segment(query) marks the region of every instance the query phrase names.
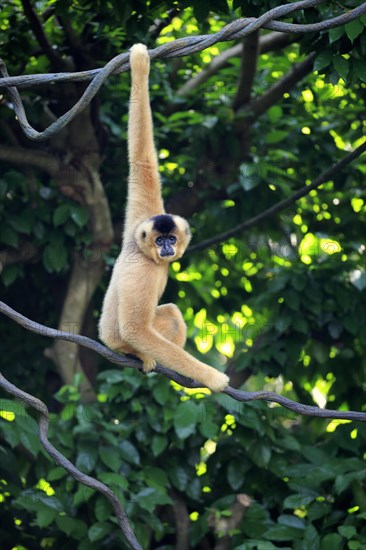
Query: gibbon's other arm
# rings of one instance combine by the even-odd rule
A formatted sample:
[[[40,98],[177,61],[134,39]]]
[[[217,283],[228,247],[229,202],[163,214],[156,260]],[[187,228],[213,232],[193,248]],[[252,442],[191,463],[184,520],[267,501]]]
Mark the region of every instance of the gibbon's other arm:
[[[128,197],[125,222],[125,236],[129,234],[136,224],[153,216],[165,213],[161,193],[161,185],[158,167],[158,159],[154,144],[152,115],[149,98],[149,74],[150,62],[146,46],[142,44],[135,44],[131,49],[130,55],[131,75],[131,84],[128,129],[129,178],[128,189]]]

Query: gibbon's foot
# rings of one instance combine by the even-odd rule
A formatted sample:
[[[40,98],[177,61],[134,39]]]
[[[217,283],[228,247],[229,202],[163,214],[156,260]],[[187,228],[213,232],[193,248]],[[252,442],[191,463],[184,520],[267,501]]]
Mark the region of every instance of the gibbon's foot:
[[[131,47],[130,52],[130,63],[132,72],[136,74],[149,74],[150,61],[148,52],[147,47],[143,44],[136,44]]]
[[[211,391],[215,392],[219,392],[224,391],[227,386],[228,386],[230,381],[229,377],[225,374],[219,371],[215,370],[214,374],[211,374],[209,379],[210,380],[206,381],[206,385]]]
[[[150,357],[148,356],[141,356],[140,354],[140,358],[143,363],[143,372],[147,374],[148,373],[154,370],[156,366],[156,361]]]

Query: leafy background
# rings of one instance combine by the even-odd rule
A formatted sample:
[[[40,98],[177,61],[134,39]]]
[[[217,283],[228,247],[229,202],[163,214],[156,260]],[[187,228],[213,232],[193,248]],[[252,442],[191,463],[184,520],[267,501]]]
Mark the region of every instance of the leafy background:
[[[366,432],[364,424],[299,417],[279,407],[262,403],[240,404],[223,395],[184,389],[157,375],[143,376],[127,369],[120,371],[90,353],[28,333],[4,317],[0,319],[1,370],[13,383],[43,399],[51,410],[50,436],[55,446],[82,470],[110,485],[122,500],[143,548],[322,549],[366,549]],[[365,165],[362,157],[333,179],[278,214],[230,240],[187,255],[173,264],[164,301],[178,302],[189,327],[188,351],[230,374],[233,385],[247,390],[268,389],[302,402],[337,409],[366,410],[365,399]],[[197,86],[192,81],[234,43],[222,43],[188,57],[151,63],[151,93],[164,193],[168,209],[190,218],[195,244],[228,229],[286,198],[363,142],[365,128],[366,16],[325,33],[295,35],[257,55],[256,48],[232,57]],[[127,178],[126,139],[129,75],[111,76],[89,108],[60,134],[43,143],[32,143],[23,136],[6,95],[1,96],[0,248],[2,300],[35,321],[96,337],[96,324],[112,266],[119,249]],[[234,18],[256,16],[281,3],[275,1],[117,2],[4,0],[1,13],[1,54],[11,75],[92,69],[141,40],[151,48],[180,37],[215,32]],[[0,404],[0,535],[3,550],[75,547],[79,550],[125,548],[110,506],[103,497],[80,485],[49,459],[38,443],[36,416],[2,392]],[[58,84],[21,90],[30,123],[40,130],[73,105],[84,89],[85,84]],[[355,1],[325,3],[292,15],[292,22],[306,23],[327,19],[359,4]],[[310,55],[314,55],[301,76],[277,97],[272,88]],[[260,101],[269,92],[269,105]],[[256,45],[256,35],[245,42]],[[249,88],[249,98],[239,85]],[[271,33],[262,31],[259,41]]]

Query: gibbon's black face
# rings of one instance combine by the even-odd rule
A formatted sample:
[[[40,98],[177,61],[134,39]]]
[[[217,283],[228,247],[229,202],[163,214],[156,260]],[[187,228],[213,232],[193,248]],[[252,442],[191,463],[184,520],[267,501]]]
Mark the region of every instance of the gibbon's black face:
[[[182,256],[187,247],[191,237],[190,229],[187,221],[179,216],[167,214],[161,214],[153,217],[139,224],[135,232],[135,236],[138,247],[145,255],[157,263],[169,263],[178,259]]]
[[[172,216],[163,214],[165,215],[159,215],[152,218],[153,226],[153,231],[159,234],[155,239],[155,244],[158,248],[159,253],[160,257],[168,259],[169,256],[175,256],[175,250],[174,246],[177,242],[177,238],[172,232],[177,228],[176,224]]]

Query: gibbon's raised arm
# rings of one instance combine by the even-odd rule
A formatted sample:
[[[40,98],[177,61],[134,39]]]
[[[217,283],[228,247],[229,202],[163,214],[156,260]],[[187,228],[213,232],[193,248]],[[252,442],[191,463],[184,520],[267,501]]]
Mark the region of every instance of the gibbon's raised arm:
[[[131,49],[130,54],[131,76],[131,84],[128,127],[129,178],[128,191],[128,199],[126,213],[125,228],[126,232],[130,231],[133,225],[152,216],[164,213],[164,207],[161,195],[161,186],[158,168],[158,160],[156,150],[154,145],[152,116],[149,98],[149,74],[150,62],[146,46],[142,44],[136,44]]]

